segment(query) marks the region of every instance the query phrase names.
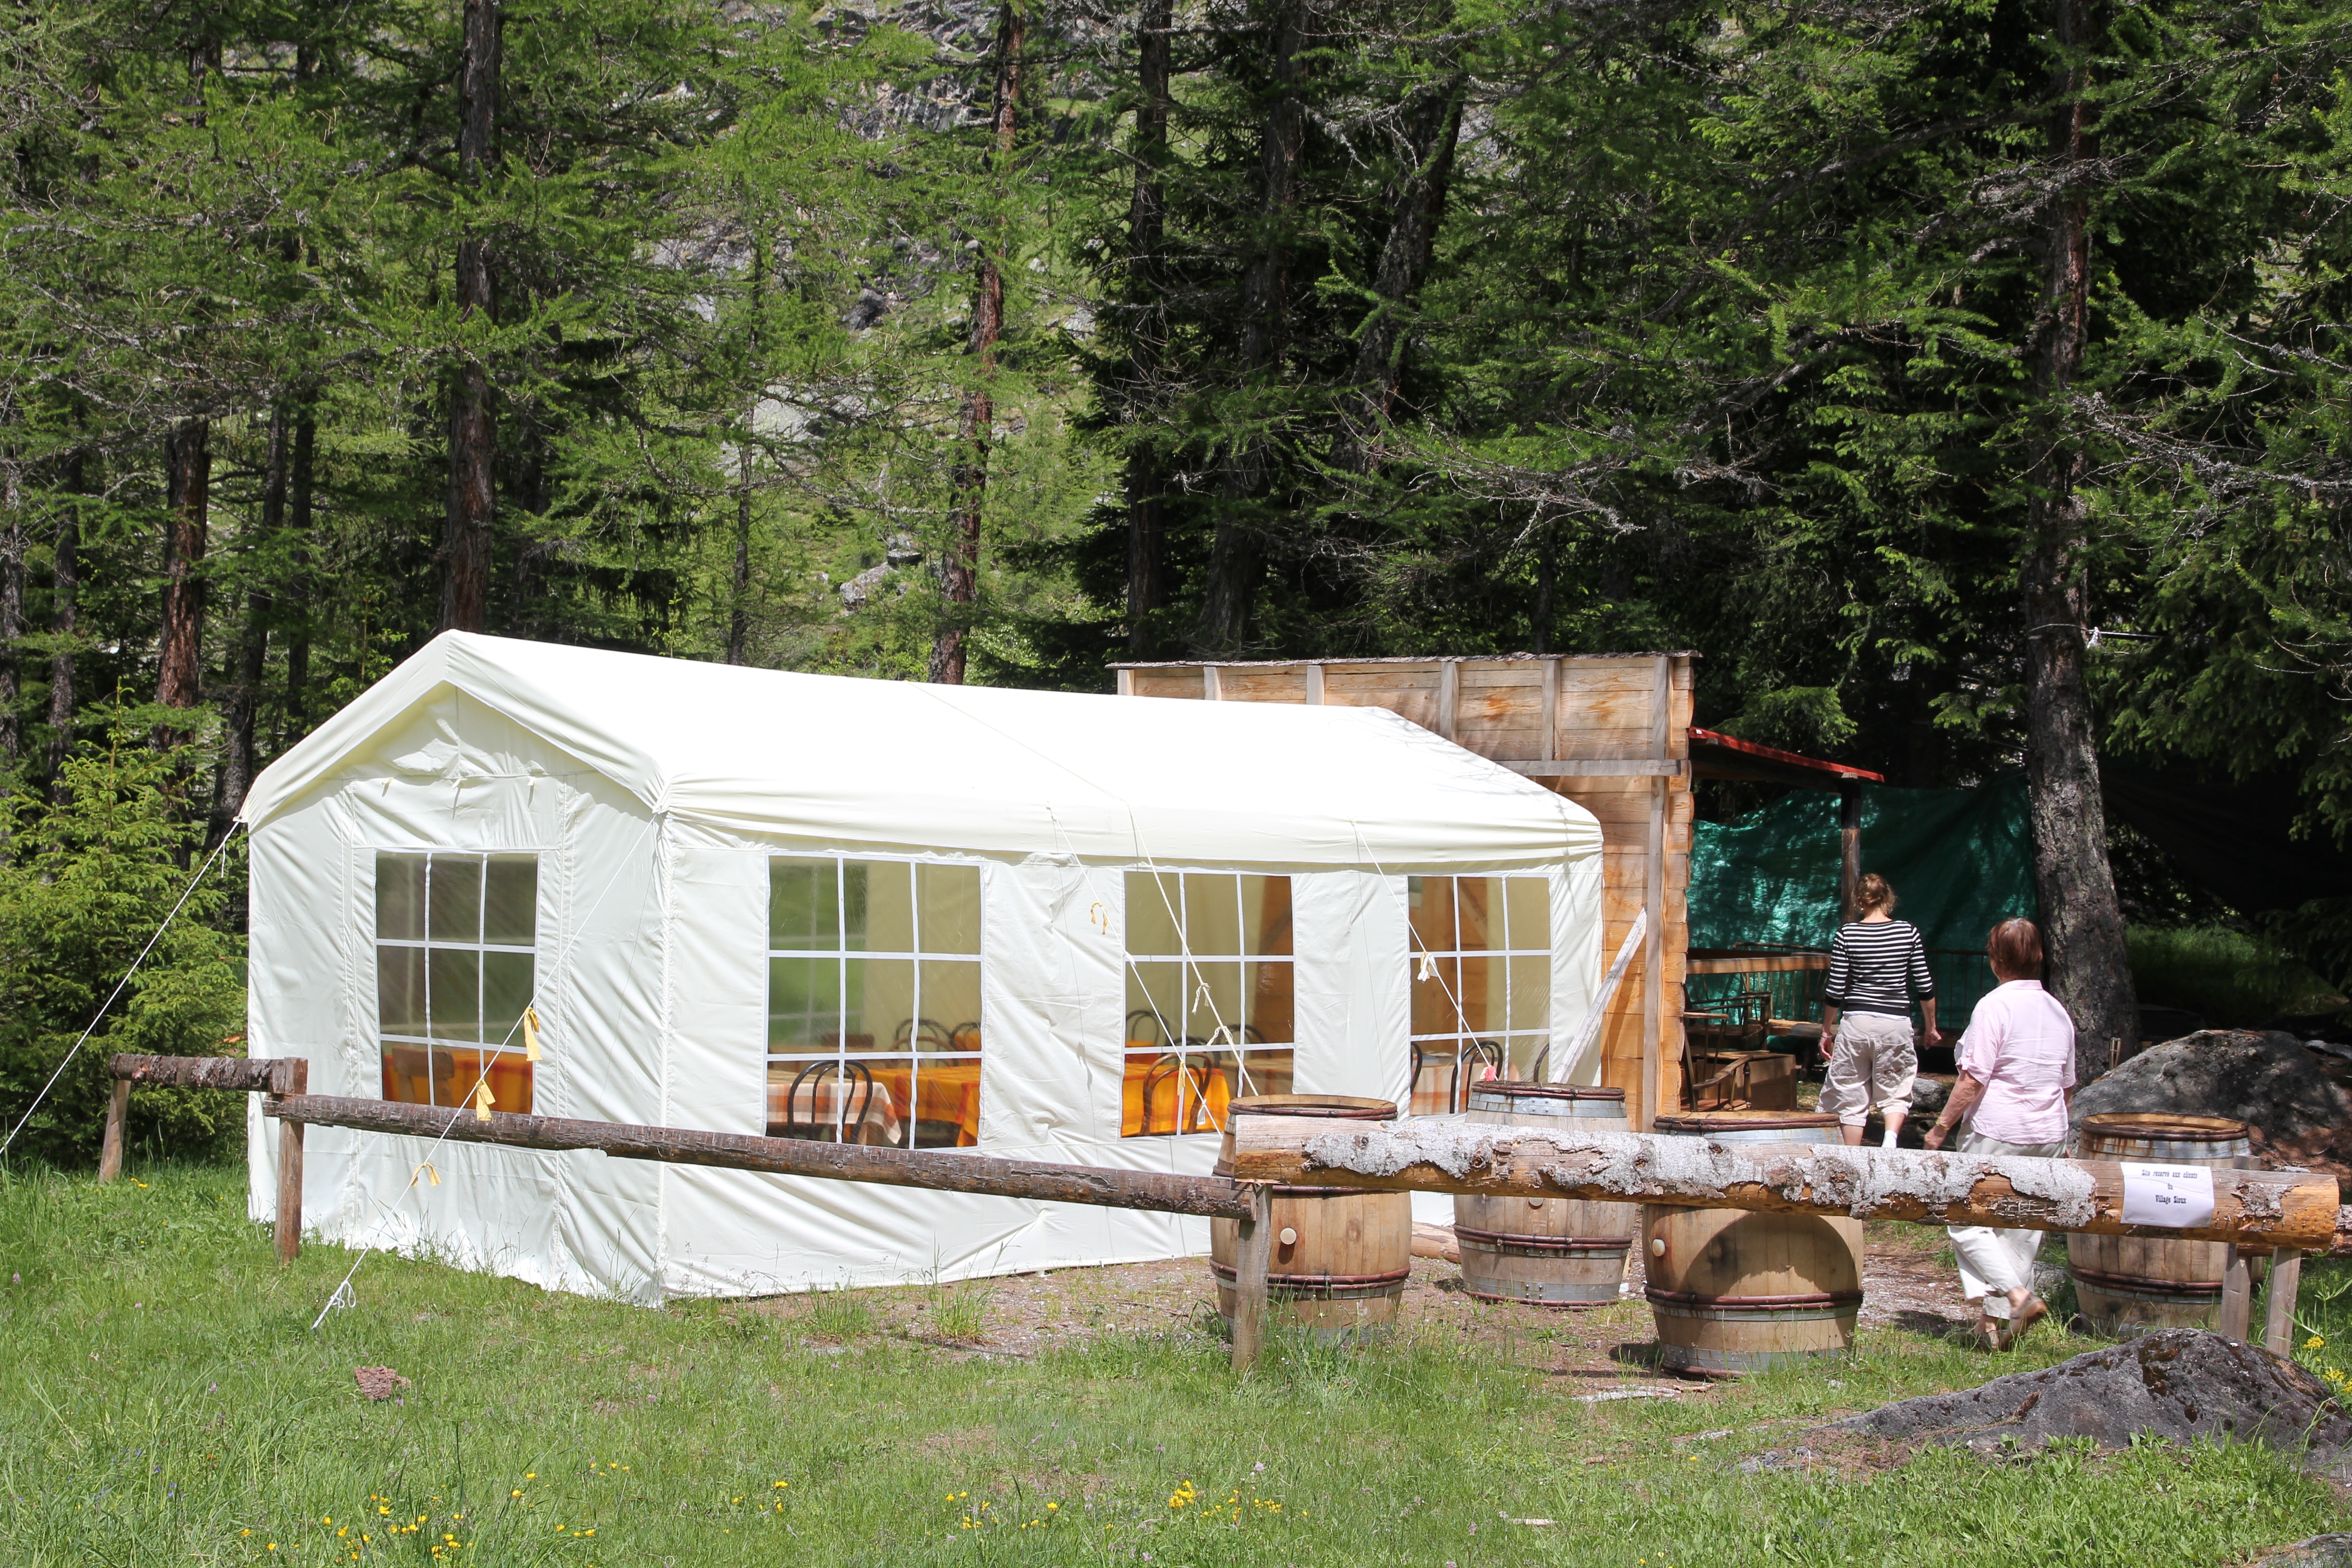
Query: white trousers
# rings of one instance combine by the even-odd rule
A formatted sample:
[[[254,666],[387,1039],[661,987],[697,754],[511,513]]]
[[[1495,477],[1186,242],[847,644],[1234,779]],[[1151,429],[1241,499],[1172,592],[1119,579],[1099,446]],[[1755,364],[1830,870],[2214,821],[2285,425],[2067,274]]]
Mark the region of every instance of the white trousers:
[[[2018,1288],[2032,1289],[2034,1282],[2034,1264],[2044,1237],[2041,1230],[1970,1226],[1948,1228],[1958,1258],[1962,1294],[1972,1302],[1981,1299],[1981,1311],[1995,1319],[2008,1319],[2012,1312],[2007,1292]],[[2063,1142],[2016,1144],[1981,1135],[1970,1131],[1964,1131],[1952,1152],[1970,1154],[2055,1157],[2063,1152]]]

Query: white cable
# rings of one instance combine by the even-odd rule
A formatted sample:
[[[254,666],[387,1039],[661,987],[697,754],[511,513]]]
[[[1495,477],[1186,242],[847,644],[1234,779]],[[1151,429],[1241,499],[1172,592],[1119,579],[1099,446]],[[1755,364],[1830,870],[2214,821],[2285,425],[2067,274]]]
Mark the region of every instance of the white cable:
[[[209,869],[235,837],[238,823],[226,834],[204,862],[128,970],[122,975],[91,1020],[4,1141],[0,1141],[0,1158],[4,1158],[16,1137],[63,1074],[67,1067],[89,1039],[163,935]]]

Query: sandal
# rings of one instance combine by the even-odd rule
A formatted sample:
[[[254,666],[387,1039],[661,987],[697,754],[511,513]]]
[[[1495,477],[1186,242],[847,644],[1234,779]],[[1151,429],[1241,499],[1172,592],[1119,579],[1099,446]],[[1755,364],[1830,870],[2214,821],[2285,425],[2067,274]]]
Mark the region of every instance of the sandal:
[[[1973,1339],[1979,1348],[1990,1352],[2004,1349],[2004,1332],[2001,1321],[1980,1313],[1974,1327]]]
[[[2037,1294],[2032,1297],[2012,1319],[2004,1348],[2013,1348],[2033,1326],[2050,1315],[2050,1308]]]

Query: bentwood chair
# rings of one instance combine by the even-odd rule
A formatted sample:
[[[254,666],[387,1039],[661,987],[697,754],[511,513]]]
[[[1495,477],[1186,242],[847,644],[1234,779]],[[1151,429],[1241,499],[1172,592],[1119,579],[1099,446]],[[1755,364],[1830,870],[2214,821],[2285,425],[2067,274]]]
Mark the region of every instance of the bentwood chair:
[[[803,1069],[795,1078],[786,1097],[783,1136],[812,1141],[859,1142],[877,1089],[870,1070],[862,1061],[818,1061]],[[824,1104],[823,1087],[828,1075],[838,1075],[843,1088],[829,1116]],[[801,1089],[809,1086],[804,1110]]]

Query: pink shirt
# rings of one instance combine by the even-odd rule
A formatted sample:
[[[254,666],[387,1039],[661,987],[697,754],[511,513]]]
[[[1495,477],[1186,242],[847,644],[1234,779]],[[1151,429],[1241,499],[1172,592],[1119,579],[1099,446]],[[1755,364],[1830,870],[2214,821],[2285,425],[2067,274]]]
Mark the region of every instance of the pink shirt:
[[[2032,1144],[2062,1142],[2068,1134],[2068,1119],[2063,1091],[2074,1087],[2074,1027],[2065,1009],[2034,980],[2004,982],[1977,1003],[1957,1054],[1958,1069],[1986,1085],[1969,1119],[1979,1134],[2013,1143]]]

